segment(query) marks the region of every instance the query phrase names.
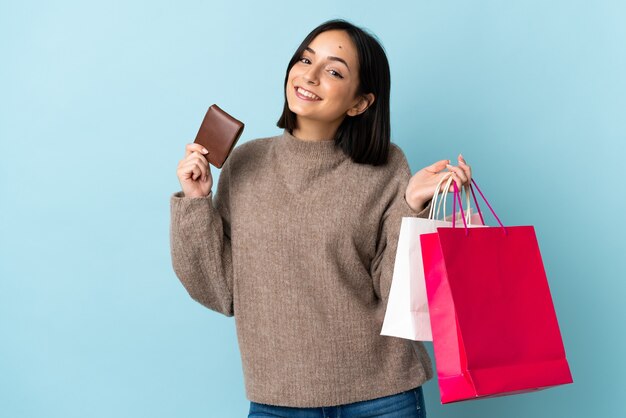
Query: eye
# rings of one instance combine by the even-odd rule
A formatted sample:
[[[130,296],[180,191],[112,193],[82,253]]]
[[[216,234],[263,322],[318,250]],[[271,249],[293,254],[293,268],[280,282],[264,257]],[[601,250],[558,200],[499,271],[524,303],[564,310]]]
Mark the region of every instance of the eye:
[[[340,73],[335,70],[330,69],[329,72],[334,73],[336,74],[331,74],[334,76],[332,77],[340,78],[344,78]],[[309,59],[303,56],[302,55],[299,59],[300,62],[307,63],[302,61],[304,60],[310,62]]]
[[[335,77],[343,78],[343,76],[341,74],[334,70],[330,70],[330,72],[332,72],[336,73]]]

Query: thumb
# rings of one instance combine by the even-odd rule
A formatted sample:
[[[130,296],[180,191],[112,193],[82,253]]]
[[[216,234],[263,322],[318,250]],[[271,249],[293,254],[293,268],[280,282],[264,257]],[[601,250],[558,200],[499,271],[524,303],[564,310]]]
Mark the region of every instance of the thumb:
[[[446,159],[444,160],[440,160],[434,163],[427,167],[426,168],[428,171],[436,173],[444,169],[445,169],[447,164],[451,161]]]

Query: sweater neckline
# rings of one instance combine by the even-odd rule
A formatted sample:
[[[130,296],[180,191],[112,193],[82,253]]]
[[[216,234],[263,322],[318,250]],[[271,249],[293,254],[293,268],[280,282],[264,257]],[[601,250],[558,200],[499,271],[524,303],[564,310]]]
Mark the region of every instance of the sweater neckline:
[[[278,137],[277,146],[282,150],[289,154],[291,157],[298,158],[309,161],[336,162],[346,158],[347,156],[341,148],[335,144],[335,139],[316,140],[316,141],[303,140],[296,137],[287,129],[283,127],[283,133]]]

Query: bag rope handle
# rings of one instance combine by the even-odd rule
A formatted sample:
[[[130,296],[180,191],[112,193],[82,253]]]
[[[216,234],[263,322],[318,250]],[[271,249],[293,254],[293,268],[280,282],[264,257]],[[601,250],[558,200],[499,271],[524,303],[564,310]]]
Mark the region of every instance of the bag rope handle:
[[[469,230],[465,221],[460,195],[455,181],[454,184],[454,195],[455,199],[453,201],[453,211],[452,228],[455,228],[456,202],[457,198],[458,199],[463,221],[464,223],[465,233],[466,237],[469,233]],[[476,188],[487,205],[500,225],[503,229],[504,235],[508,235],[506,229],[502,223],[478,186],[472,177],[471,181],[476,187]],[[473,193],[473,189],[470,183],[470,188]],[[474,200],[477,202],[474,194]],[[481,219],[482,221],[482,214]]]

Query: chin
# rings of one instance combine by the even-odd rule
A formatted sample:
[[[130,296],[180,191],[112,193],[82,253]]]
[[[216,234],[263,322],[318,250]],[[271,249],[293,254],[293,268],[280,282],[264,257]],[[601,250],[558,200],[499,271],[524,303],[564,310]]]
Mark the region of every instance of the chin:
[[[299,113],[298,109],[294,109],[291,105],[291,104],[288,103],[287,106],[288,104],[288,109],[292,112],[297,115],[299,115]]]
[[[288,105],[289,110],[295,114],[300,116],[304,114],[301,109],[297,106],[294,107],[288,100],[287,106]]]

